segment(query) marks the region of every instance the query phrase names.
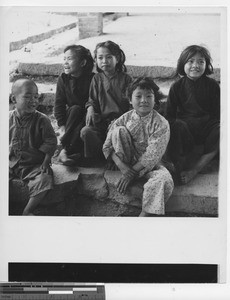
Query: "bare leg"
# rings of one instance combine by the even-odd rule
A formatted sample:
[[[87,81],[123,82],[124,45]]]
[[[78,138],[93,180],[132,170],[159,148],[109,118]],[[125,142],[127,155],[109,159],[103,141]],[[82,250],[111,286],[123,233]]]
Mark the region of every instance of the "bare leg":
[[[185,184],[192,180],[209,162],[213,159],[218,152],[218,150],[215,150],[215,151],[202,155],[199,160],[195,163],[194,167],[190,170],[181,172],[180,176],[182,184]]]
[[[43,192],[42,192],[37,195],[30,198],[22,214],[23,215],[33,215],[33,212],[34,210],[41,201],[45,197],[48,192],[48,190]]]
[[[148,217],[152,215],[152,214],[144,212],[145,211],[141,211],[141,214],[140,212],[139,217]]]
[[[161,215],[160,215],[148,213],[142,210],[140,214],[139,213],[139,217],[152,217],[163,216]]]

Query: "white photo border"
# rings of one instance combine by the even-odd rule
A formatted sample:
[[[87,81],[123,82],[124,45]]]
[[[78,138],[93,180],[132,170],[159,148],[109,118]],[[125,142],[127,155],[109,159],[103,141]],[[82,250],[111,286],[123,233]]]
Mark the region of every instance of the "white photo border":
[[[227,102],[229,95],[228,87],[229,73],[229,61],[227,47],[227,36],[229,39],[229,12],[227,12],[228,5],[227,1],[194,1],[193,6],[188,5],[187,9],[198,7],[207,11],[216,11],[221,14],[221,67],[222,129],[219,197],[219,218],[139,218],[69,217],[45,217],[27,218],[19,216],[8,216],[8,167],[7,150],[4,146],[8,143],[8,100],[8,76],[8,40],[4,26],[0,25],[1,47],[1,60],[0,89],[3,106],[0,112],[1,131],[2,155],[3,159],[2,164],[0,214],[0,235],[1,239],[0,262],[0,281],[7,281],[8,267],[8,262],[26,262],[97,263],[184,263],[219,264],[219,283],[225,283],[223,290],[228,289],[229,279],[229,269],[227,257],[227,244],[229,248],[229,234],[226,229],[229,224],[229,212],[227,218],[227,196],[229,196],[228,177],[229,158],[227,152],[229,132],[229,106]],[[154,1],[155,5],[148,4],[145,8],[143,3],[143,9],[149,10],[147,6],[169,9],[176,9],[177,6],[186,7],[186,3],[191,1],[173,1],[173,6],[167,1]],[[108,4],[99,7],[87,6],[86,1],[80,1],[78,8],[82,11],[106,11]],[[13,1],[7,1],[7,7],[0,7],[0,19],[3,24],[7,8]],[[118,0],[114,6],[109,5],[109,10],[122,11],[127,10],[128,5],[118,7]],[[62,4],[50,0],[48,7],[56,7]],[[214,295],[219,289],[211,285],[210,289]],[[76,6],[76,2],[69,1],[68,6]],[[133,290],[140,289],[139,285],[134,285]],[[190,288],[186,285],[181,286],[186,291]],[[136,9],[134,4],[130,4],[130,9]],[[141,250],[145,248],[144,255],[140,256]],[[155,285],[153,286],[160,291],[162,287]],[[150,288],[148,284],[144,293]],[[22,1],[15,2],[17,6]],[[126,288],[122,284],[121,289]],[[117,289],[113,285],[111,289]],[[171,288],[167,292],[172,293]]]

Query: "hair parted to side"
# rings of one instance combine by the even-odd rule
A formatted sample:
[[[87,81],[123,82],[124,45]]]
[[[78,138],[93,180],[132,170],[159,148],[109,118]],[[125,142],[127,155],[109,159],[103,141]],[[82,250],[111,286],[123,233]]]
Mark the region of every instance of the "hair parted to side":
[[[119,45],[109,40],[108,41],[102,42],[97,44],[95,49],[94,52],[94,58],[96,61],[97,51],[100,48],[107,48],[113,56],[115,56],[117,60],[116,69],[117,72],[126,72],[127,70],[125,64],[126,57],[123,51],[119,46]],[[102,72],[102,70],[96,66],[96,68],[98,72]]]
[[[205,47],[197,45],[190,45],[183,50],[177,62],[177,68],[176,70],[179,75],[184,76],[186,75],[184,70],[184,66],[190,58],[197,54],[198,53],[205,58],[206,64],[205,72],[204,73],[205,75],[209,75],[213,73],[213,67],[211,62],[212,60],[210,53]]]
[[[165,97],[164,96],[160,91],[158,86],[155,83],[152,77],[139,77],[135,79],[129,84],[127,91],[129,99],[131,100],[133,92],[139,87],[139,88],[144,90],[148,90],[152,91],[155,97],[155,102],[158,107],[160,104],[160,100]]]
[[[83,72],[86,73],[91,73],[93,69],[94,65],[94,61],[92,56],[90,50],[81,45],[69,45],[64,49],[64,53],[69,50],[71,50],[82,62],[82,60],[86,60],[86,64],[83,67]]]

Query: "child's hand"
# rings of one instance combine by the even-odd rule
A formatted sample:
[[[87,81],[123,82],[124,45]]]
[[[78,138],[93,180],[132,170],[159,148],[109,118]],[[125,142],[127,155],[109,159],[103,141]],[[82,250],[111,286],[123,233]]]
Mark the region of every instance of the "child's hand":
[[[91,105],[89,108],[88,106],[86,117],[86,126],[95,125],[94,114],[95,116],[94,111],[94,109]]]
[[[50,175],[51,173],[50,164],[47,162],[43,162],[43,164],[41,166],[41,172],[44,173],[45,173]]]
[[[136,176],[137,176],[138,173],[129,166],[123,162],[120,162],[118,167],[119,167],[120,170],[123,176],[130,178],[132,178],[132,179]]]
[[[135,177],[127,177],[122,175],[122,176],[119,181],[117,185],[117,188],[118,192],[119,192],[124,195],[127,189],[127,188],[134,178]]]
[[[128,186],[138,174],[138,172],[131,167],[125,163],[113,152],[111,156],[114,162],[120,171],[121,171],[122,175],[117,185],[117,189],[121,194],[125,194],[126,190]]]
[[[51,172],[50,164],[51,162],[51,158],[49,154],[46,154],[45,158],[41,166],[41,172],[44,173],[49,174],[50,176]]]

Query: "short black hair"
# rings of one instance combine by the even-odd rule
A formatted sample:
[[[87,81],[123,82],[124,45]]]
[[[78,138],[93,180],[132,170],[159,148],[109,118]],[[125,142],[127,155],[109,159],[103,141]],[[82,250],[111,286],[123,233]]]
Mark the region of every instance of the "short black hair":
[[[34,85],[38,90],[37,84],[31,79],[27,78],[18,78],[20,79],[16,79],[13,83],[11,89],[11,95],[13,95],[17,94],[19,90],[22,86],[24,84],[30,84]]]
[[[199,53],[205,58],[206,63],[206,67],[204,73],[205,75],[209,75],[213,73],[213,67],[211,61],[212,61],[210,53],[205,47],[197,45],[190,45],[183,50],[177,62],[177,74],[182,75],[180,76],[185,76],[186,74],[184,70],[184,66],[190,58]]]
[[[147,90],[151,90],[153,93],[155,97],[155,102],[158,107],[160,105],[160,101],[163,97],[163,95],[160,91],[158,86],[155,83],[152,77],[139,77],[135,79],[129,84],[129,85],[127,90],[129,99],[131,100],[133,92],[139,87],[140,89]]]
[[[86,63],[84,67],[83,68],[83,72],[86,73],[91,73],[93,69],[94,65],[94,61],[92,56],[90,50],[81,45],[77,45],[73,44],[75,45],[69,45],[64,49],[64,53],[69,50],[71,50],[81,61],[85,59],[86,61]]]

